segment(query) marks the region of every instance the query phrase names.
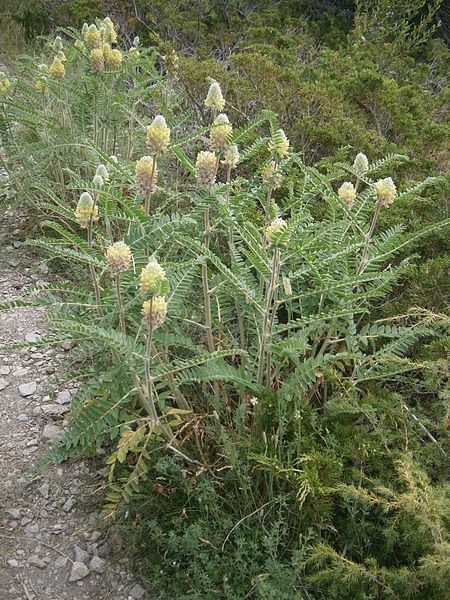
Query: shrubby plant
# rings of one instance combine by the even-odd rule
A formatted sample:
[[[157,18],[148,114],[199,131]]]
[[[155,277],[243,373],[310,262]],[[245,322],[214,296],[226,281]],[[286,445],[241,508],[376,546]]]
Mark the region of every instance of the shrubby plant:
[[[73,403],[69,432],[50,457],[61,460],[78,453],[91,454],[102,446],[108,453],[109,476],[104,488],[108,516],[130,515],[124,524],[136,528],[147,559],[141,563],[163,597],[355,598],[392,597],[440,598],[448,583],[448,489],[444,485],[447,365],[440,344],[448,333],[448,316],[414,307],[404,314],[379,319],[377,310],[408,272],[414,259],[404,254],[419,238],[447,227],[448,220],[408,233],[400,223],[380,232],[379,219],[397,203],[434,183],[429,179],[408,189],[396,188],[395,171],[407,158],[396,153],[375,161],[360,152],[348,162],[337,161],[331,170],[305,164],[272,112],[266,109],[244,126],[235,126],[219,81],[204,86],[205,123],[199,126],[176,80],[158,74],[152,53],[137,44],[121,51],[113,22],[106,19],[84,26],[81,33],[69,29],[51,43],[43,68],[26,58],[4,101],[2,134],[11,182],[21,199],[31,200],[46,218],[41,225],[47,235],[29,242],[51,258],[63,261],[68,273],[88,273],[89,279],[36,290],[32,303],[53,305],[49,320],[50,334],[39,344],[57,344],[69,338],[77,343],[72,358],[76,378],[84,381]],[[414,359],[411,350],[421,344],[429,357]],[[39,108],[31,102],[37,86],[42,96]]]

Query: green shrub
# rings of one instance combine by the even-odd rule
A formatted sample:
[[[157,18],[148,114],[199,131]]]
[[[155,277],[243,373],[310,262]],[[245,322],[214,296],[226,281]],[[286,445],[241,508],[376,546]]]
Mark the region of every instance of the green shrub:
[[[128,530],[141,572],[152,581],[160,598],[441,598],[448,585],[448,491],[444,445],[448,414],[448,315],[412,305],[398,313],[384,307],[415,268],[417,242],[444,233],[450,220],[404,226],[386,221],[405,201],[426,202],[428,191],[443,184],[440,178],[430,177],[410,187],[390,179],[409,164],[403,154],[346,159],[348,152],[311,166],[289,141],[273,112],[265,109],[241,123],[216,81],[202,97],[178,72],[174,55],[167,55],[168,74],[161,74],[155,53],[139,46],[117,53],[111,23],[103,21],[82,37],[76,30],[64,30],[65,40],[49,41],[47,56],[21,59],[18,75],[3,92],[1,132],[7,170],[18,201],[32,203],[41,216],[43,236],[28,243],[45,251],[47,259],[64,260],[68,274],[85,269],[84,280],[36,290],[33,297],[3,303],[0,307],[50,305],[48,336],[37,343],[53,345],[69,339],[77,345],[70,356],[83,383],[73,403],[70,430],[50,457],[58,460],[104,447],[108,452],[105,510]]]

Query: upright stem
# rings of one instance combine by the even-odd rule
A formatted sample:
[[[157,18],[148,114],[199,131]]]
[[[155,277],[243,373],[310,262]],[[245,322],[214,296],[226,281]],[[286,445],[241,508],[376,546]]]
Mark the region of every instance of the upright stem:
[[[368,232],[366,235],[365,244],[362,251],[361,258],[357,271],[357,275],[360,275],[365,269],[367,265],[367,256],[369,245],[375,229],[377,222],[380,210],[380,204],[376,203],[374,212],[371,224]]]
[[[276,246],[274,253],[272,268],[271,279],[266,291],[266,307],[264,313],[262,329],[260,340],[260,345],[259,350],[257,383],[260,385],[263,383],[264,375],[265,353],[266,343],[270,334],[271,312],[272,304],[277,285],[277,281],[280,259],[280,251]]]
[[[214,352],[215,348],[212,330],[212,319],[210,297],[207,260],[205,259],[202,266],[203,292],[204,296],[205,316],[205,321],[207,338],[208,348],[210,352]],[[210,236],[209,208],[206,208],[204,214],[204,242],[206,247],[209,248]]]
[[[91,277],[94,289],[95,297],[96,298],[97,312],[100,312],[100,291],[96,273],[94,265],[91,264],[90,267]],[[88,244],[89,248],[92,248],[92,218],[88,225]]]
[[[152,192],[153,181],[156,168],[156,154],[153,159],[151,174],[149,191],[147,193],[145,197],[145,207],[144,205],[145,213],[148,217],[150,213],[150,203]]]
[[[160,423],[153,397],[153,384],[150,372],[152,361],[152,352],[153,332],[154,330],[152,322],[152,306],[153,300],[151,297],[150,302],[150,313],[148,319],[149,333],[147,337],[145,368],[145,372],[147,388],[147,396],[149,403],[150,415],[157,425]]]
[[[123,335],[126,335],[126,330],[124,310],[121,296],[120,283],[120,276],[118,273],[115,277],[116,288],[117,300],[119,312],[119,319],[121,330]]]

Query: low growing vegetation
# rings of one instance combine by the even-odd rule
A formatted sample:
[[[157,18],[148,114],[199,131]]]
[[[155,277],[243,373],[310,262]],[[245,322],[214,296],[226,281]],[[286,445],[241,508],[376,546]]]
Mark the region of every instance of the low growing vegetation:
[[[182,58],[143,45],[137,37],[127,45],[109,17],[77,28],[66,28],[47,41],[40,56],[20,58],[15,75],[0,78],[2,158],[17,199],[40,215],[41,235],[28,241],[68,274],[68,284],[35,289],[33,299],[18,299],[13,305],[50,305],[48,336],[33,345],[75,341],[68,372],[83,383],[73,403],[70,427],[63,442],[52,450],[51,460],[106,451],[105,514],[124,529],[141,575],[150,582],[158,598],[239,598],[282,599],[397,598],[442,599],[450,582],[446,432],[448,421],[448,319],[443,302],[426,302],[426,307],[392,300],[416,269],[423,240],[445,240],[450,221],[441,213],[403,223],[397,206],[426,205],[429,194],[442,194],[444,179],[437,174],[407,184],[409,157],[386,144],[383,157],[369,144],[343,150],[339,140],[332,157],[302,143],[302,119],[280,123],[273,103],[257,98],[248,115],[249,101],[225,94],[214,70],[187,82]],[[356,79],[368,73],[353,63]],[[302,110],[312,109],[313,103],[303,98]],[[363,118],[357,127],[366,136]]]

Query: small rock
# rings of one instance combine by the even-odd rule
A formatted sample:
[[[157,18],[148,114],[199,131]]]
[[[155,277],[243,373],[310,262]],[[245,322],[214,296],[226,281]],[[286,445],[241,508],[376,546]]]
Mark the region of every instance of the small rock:
[[[46,415],[53,418],[57,419],[62,416],[66,413],[71,409],[67,406],[63,406],[59,405],[60,406],[50,405],[42,405],[40,410]]]
[[[28,558],[28,563],[31,565],[35,566],[40,569],[45,569],[48,565],[41,559],[36,555],[33,555]]]
[[[25,532],[31,534],[35,534],[39,532],[39,527],[37,523],[33,524],[30,524],[25,527]]]
[[[19,564],[17,560],[15,559],[6,560],[9,567],[13,568],[17,568]]]
[[[67,564],[68,558],[63,556],[59,556],[54,562],[53,565],[54,563],[55,568],[64,568]]]
[[[17,418],[19,421],[24,422],[28,421],[29,419],[28,415],[27,415],[23,413],[17,416]]]
[[[55,373],[55,367],[54,367],[50,365],[46,367],[46,372],[47,374],[51,374]]]
[[[26,383],[19,385],[19,392],[23,397],[27,397],[34,394],[36,392],[37,388],[37,383],[33,381],[33,382]]]
[[[72,348],[74,344],[72,341],[68,340],[61,343],[60,346],[64,351],[68,351]]]
[[[63,506],[63,510],[66,512],[69,512],[73,509],[74,499],[71,497],[67,499]],[[77,557],[76,560],[78,560]]]
[[[56,443],[62,440],[64,436],[64,433],[61,428],[51,423],[47,423],[44,427],[42,434],[42,439],[47,440],[53,443]]]
[[[64,391],[59,392],[56,399],[56,402],[61,405],[69,404],[71,401],[71,395],[69,391],[67,390],[62,390]]]
[[[43,483],[38,489],[39,489],[39,492],[44,499],[48,499],[49,495],[49,486],[47,483]]]
[[[0,391],[4,390],[7,386],[11,385],[10,384],[6,379],[2,378],[0,380]]]
[[[22,243],[21,241],[17,240],[13,242],[13,246],[16,250],[17,249],[21,248],[23,244]]]
[[[25,335],[25,341],[32,343],[39,341],[40,337],[39,335],[33,332]]]
[[[76,562],[80,562],[85,563],[89,558],[89,554],[85,550],[78,546],[74,546],[74,557]]]
[[[10,509],[6,509],[5,512],[8,518],[14,520],[18,520],[20,517],[21,512],[20,509],[14,508],[8,508]]]
[[[96,573],[101,574],[105,572],[106,568],[106,561],[101,558],[97,556],[94,556],[91,560],[89,564],[90,570]]]
[[[139,584],[136,584],[131,588],[130,593],[131,597],[136,600],[139,600],[144,597],[145,593],[145,591],[143,587]]]
[[[85,578],[90,574],[89,570],[85,564],[81,562],[75,561],[72,566],[69,581],[71,582],[75,582]]]
[[[10,371],[11,373],[11,368],[8,366],[1,366],[0,369],[0,375],[9,375]]]

